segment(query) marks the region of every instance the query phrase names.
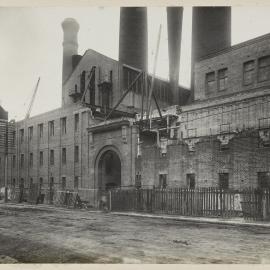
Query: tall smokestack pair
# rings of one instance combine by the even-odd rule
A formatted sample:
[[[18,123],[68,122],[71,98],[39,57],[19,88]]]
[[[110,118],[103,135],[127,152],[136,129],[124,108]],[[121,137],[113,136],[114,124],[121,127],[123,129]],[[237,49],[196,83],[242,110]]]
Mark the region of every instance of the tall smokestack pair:
[[[148,71],[148,43],[147,20],[147,8],[143,7],[122,7],[120,11],[120,24],[119,47],[119,61],[123,63],[145,71]],[[170,83],[173,95],[173,100],[175,104],[179,104],[179,93],[178,88],[180,55],[181,41],[182,19],[183,7],[167,7],[168,36]]]

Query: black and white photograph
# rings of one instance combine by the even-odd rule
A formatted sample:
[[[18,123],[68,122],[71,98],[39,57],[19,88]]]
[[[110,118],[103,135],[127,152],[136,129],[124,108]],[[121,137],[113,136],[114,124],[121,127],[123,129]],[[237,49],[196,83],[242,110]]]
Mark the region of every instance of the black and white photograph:
[[[68,5],[56,3],[26,5],[22,4],[12,5],[0,1],[0,268],[10,264],[92,264],[143,265],[158,264],[213,265],[270,264],[270,5],[255,3],[251,5],[208,5],[176,1],[165,4],[145,3],[139,5],[128,1],[104,5],[85,1],[83,6],[74,1]]]

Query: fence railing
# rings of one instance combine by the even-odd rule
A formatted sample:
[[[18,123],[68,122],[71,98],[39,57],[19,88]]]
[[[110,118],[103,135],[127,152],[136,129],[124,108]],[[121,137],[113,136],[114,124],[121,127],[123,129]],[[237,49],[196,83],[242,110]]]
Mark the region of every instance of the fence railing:
[[[16,203],[25,202],[36,204],[44,203],[52,205],[76,208],[99,209],[107,209],[113,211],[129,211],[190,216],[221,217],[226,218],[239,217],[241,216],[248,220],[270,220],[270,191],[258,189],[230,190],[224,190],[213,188],[203,188],[189,189],[185,188],[161,189],[137,189],[133,188],[117,189],[112,189],[107,191],[103,191],[96,189],[80,189],[72,191],[68,190],[60,190],[45,188],[41,188],[37,185],[33,184],[30,188],[14,187],[9,190],[9,200]]]
[[[262,191],[251,189],[239,191],[233,190],[224,190],[213,188],[200,188],[194,189],[176,188],[174,189],[137,189],[123,190],[119,189],[111,190],[110,200],[111,210],[114,211],[131,211],[164,214],[170,214],[188,216],[226,217],[229,218],[242,216],[246,219],[252,219],[256,220],[261,219],[268,219],[269,215],[270,203],[269,205],[270,198],[269,191]]]

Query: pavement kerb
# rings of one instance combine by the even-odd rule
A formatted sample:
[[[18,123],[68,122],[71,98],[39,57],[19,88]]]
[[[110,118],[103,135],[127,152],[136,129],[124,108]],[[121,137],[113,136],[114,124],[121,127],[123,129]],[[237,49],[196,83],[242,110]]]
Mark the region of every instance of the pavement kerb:
[[[254,227],[270,228],[270,223],[262,223],[254,222],[254,223],[242,221],[228,220],[220,220],[213,218],[194,217],[180,216],[157,215],[150,214],[146,214],[130,212],[111,212],[111,214],[116,215],[137,217],[152,218],[170,220],[182,221],[199,223],[210,224],[226,225],[233,226]]]

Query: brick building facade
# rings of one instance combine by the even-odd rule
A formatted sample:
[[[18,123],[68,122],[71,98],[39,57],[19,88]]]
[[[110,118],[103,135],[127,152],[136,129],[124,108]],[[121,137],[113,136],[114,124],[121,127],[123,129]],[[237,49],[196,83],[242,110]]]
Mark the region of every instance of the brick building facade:
[[[141,71],[109,58],[89,49],[84,55],[73,57],[71,72],[63,83],[62,107],[57,109],[16,123],[16,153],[9,158],[8,164],[10,173],[8,180],[10,185],[14,183],[28,185],[32,182],[48,186],[53,185],[59,189],[100,189],[118,186],[136,186],[203,187],[220,186],[224,188],[236,188],[264,186],[269,184],[270,158],[269,138],[270,116],[270,46],[270,35],[266,35],[234,46],[227,50],[204,58],[195,65],[195,77],[194,102],[187,104],[189,90],[181,88],[182,104],[171,106],[173,103],[168,82],[160,79],[156,80],[154,92],[162,111],[165,126],[160,128],[158,114],[155,109],[150,117],[151,126],[145,129],[140,126],[141,103],[146,107],[146,98],[143,89],[144,79],[151,80],[151,76],[142,76],[114,112],[111,118],[104,122],[104,117],[108,114],[128,87]]]

